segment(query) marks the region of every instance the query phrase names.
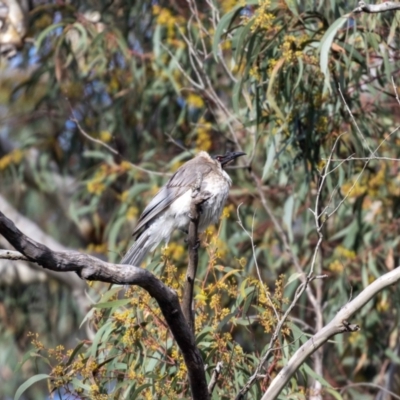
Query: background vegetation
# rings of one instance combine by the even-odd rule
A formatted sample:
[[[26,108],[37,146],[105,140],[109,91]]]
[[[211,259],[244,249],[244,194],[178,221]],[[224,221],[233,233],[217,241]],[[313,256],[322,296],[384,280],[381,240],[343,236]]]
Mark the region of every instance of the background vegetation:
[[[200,149],[214,154],[241,148],[248,156],[229,171],[234,184],[220,223],[203,234],[196,291],[196,337],[210,375],[218,361],[225,365],[214,392],[214,399],[232,399],[249,379],[269,345],[277,323],[293,299],[302,272],[328,276],[313,281],[294,306],[263,369],[248,398],[259,398],[273,377],[299,345],[331,319],[341,307],[376,278],[397,266],[399,258],[400,199],[399,144],[400,103],[395,86],[400,84],[399,13],[353,15],[328,30],[336,20],[353,10],[346,1],[190,1],[170,2],[100,1],[34,2],[30,5],[27,38],[12,56],[1,58],[0,113],[0,161],[1,197],[59,243],[117,262],[129,245],[131,233],[140,212],[172,172]],[[189,395],[184,362],[155,304],[145,291],[132,287],[127,291],[97,283],[85,289],[93,307],[78,301],[70,286],[41,271],[26,279],[27,269],[9,276],[14,265],[1,260],[0,309],[0,390],[3,398],[11,398],[22,383],[39,373],[51,375],[51,379],[29,387],[24,396],[28,399],[41,399],[50,390],[64,398],[181,398]],[[384,398],[388,390],[400,394],[394,374],[399,363],[399,290],[394,287],[379,294],[357,317],[361,332],[336,337],[310,360],[286,388],[281,398]],[[188,257],[182,234],[177,234],[167,249],[158,249],[145,265],[180,293]],[[322,178],[328,157],[333,158],[326,179]],[[85,314],[92,333],[80,326]]]

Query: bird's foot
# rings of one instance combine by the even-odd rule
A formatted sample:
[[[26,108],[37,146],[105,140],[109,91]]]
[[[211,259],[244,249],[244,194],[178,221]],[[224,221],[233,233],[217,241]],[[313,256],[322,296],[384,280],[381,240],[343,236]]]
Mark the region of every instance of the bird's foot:
[[[200,246],[200,239],[197,239],[195,244],[192,249],[195,250],[197,250]]]

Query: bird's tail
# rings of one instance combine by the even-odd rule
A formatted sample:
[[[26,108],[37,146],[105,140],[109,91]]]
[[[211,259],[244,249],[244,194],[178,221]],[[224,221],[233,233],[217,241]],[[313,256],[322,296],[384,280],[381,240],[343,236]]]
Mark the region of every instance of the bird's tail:
[[[144,231],[137,239],[127,252],[119,264],[127,264],[139,267],[145,257],[155,244],[151,241],[151,237]]]

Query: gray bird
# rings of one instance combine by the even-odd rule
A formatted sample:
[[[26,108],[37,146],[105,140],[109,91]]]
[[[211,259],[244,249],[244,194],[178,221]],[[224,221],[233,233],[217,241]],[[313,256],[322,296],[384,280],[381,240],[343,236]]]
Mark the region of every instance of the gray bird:
[[[212,157],[206,152],[201,151],[198,155],[181,166],[150,202],[143,212],[133,233],[137,239],[122,259],[121,264],[127,264],[139,266],[149,251],[153,251],[163,240],[168,244],[171,235],[176,228],[187,232],[190,220],[189,213],[192,200],[199,194],[206,193],[210,196],[202,205],[198,228],[200,232],[204,231],[209,225],[218,221],[227,198],[232,181],[228,174],[222,168],[239,156],[246,155],[242,152],[228,152],[224,155]]]

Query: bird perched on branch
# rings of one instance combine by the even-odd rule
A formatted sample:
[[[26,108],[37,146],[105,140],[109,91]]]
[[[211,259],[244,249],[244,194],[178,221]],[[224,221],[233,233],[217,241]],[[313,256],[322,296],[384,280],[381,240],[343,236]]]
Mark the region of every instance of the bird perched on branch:
[[[181,166],[155,196],[143,212],[133,233],[137,238],[120,263],[139,266],[149,251],[153,251],[163,239],[167,244],[171,235],[176,228],[187,232],[189,226],[191,202],[197,197],[205,196],[207,200],[202,203],[198,229],[200,232],[205,230],[209,225],[218,221],[228,196],[230,186],[232,181],[223,168],[229,163],[245,153],[241,152],[228,152],[224,155],[219,155],[212,157],[202,150],[198,155]]]

